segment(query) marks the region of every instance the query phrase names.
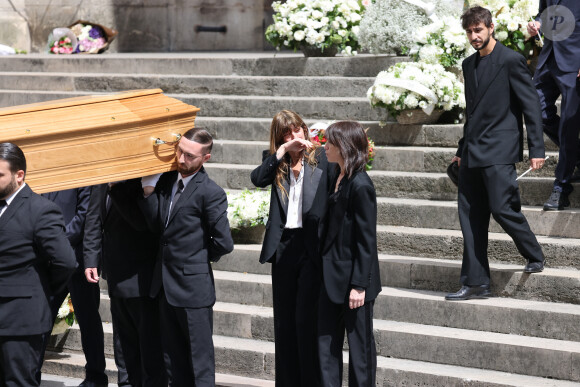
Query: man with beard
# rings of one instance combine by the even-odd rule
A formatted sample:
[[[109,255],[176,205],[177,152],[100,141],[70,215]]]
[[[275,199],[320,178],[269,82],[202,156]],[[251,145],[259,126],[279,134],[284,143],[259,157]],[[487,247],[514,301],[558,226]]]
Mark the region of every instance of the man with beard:
[[[152,231],[160,236],[159,250],[151,284],[151,296],[159,298],[160,308],[162,343],[169,383],[174,386],[194,385],[198,387],[215,386],[215,372],[214,349],[212,338],[213,326],[213,306],[216,300],[211,261],[216,261],[234,249],[227,214],[227,198],[224,190],[208,177],[203,164],[210,159],[213,139],[205,129],[193,128],[184,133],[176,147],[177,171],[168,172],[161,175],[156,185],[155,177],[142,179],[144,199],[139,202]]]
[[[545,266],[542,250],[521,211],[519,189],[516,180],[515,163],[523,160],[523,116],[526,125],[530,164],[533,169],[542,168],[544,161],[544,149],[540,103],[523,56],[505,47],[493,37],[494,28],[490,11],[477,6],[466,10],[462,16],[462,25],[471,44],[478,51],[463,61],[466,102],[466,120],[463,134],[453,161],[459,162],[458,202],[459,217],[464,241],[463,260],[460,279],[463,286],[457,293],[447,294],[446,300],[466,300],[472,298],[484,298],[490,296],[490,272],[487,251],[490,214],[513,239],[519,251],[528,262],[523,271],[527,273],[541,272]]]
[[[64,220],[58,205],[34,193],[24,181],[26,172],[26,160],[21,148],[11,143],[0,143],[0,386],[39,386],[40,381],[35,377],[39,367],[39,360],[43,347],[43,334],[51,331],[54,322],[49,300],[55,295],[64,290],[77,265],[74,252],[66,236]]]

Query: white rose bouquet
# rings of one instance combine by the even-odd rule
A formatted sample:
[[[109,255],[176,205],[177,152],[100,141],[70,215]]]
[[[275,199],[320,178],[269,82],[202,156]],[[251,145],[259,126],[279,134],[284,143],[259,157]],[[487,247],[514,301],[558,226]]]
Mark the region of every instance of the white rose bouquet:
[[[391,116],[396,117],[404,110],[421,109],[428,115],[436,108],[448,111],[456,107],[465,108],[464,87],[455,74],[447,71],[439,64],[431,64],[419,62],[402,62],[389,67],[389,69],[378,74],[372,87],[368,90],[367,95],[372,107],[379,107],[386,108]]]
[[[249,227],[266,224],[268,218],[270,202],[270,188],[266,190],[257,189],[251,191],[246,189],[239,193],[227,193],[228,201],[228,220],[232,229],[237,229],[245,227]]]
[[[336,47],[340,53],[351,55],[356,55],[359,45],[358,40],[359,26],[365,7],[361,0],[289,0],[285,3],[276,0],[272,5],[275,14],[273,15],[274,23],[268,27],[265,34],[266,40],[275,46],[279,50],[282,46],[296,50],[303,46],[310,46],[318,48],[323,51]]]
[[[416,44],[412,50],[411,55],[414,60],[433,64],[438,63],[448,68],[453,66],[461,70],[461,64],[464,59],[475,52],[469,42],[458,18],[454,16],[445,16],[432,23],[422,27],[415,33],[415,38]]]
[[[540,45],[540,40],[531,39],[531,37],[527,31],[527,25],[531,18],[536,16],[539,6],[539,0],[471,0],[468,5],[473,6],[478,5],[490,10],[492,14],[495,28],[495,37],[504,45],[522,54],[526,58],[530,57],[534,45]]]

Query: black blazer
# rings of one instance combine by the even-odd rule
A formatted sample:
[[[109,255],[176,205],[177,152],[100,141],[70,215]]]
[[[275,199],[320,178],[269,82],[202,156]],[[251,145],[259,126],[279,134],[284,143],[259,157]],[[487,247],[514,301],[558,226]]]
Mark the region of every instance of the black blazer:
[[[535,20],[540,21],[540,15],[547,7],[557,5],[563,6],[569,9],[575,17],[575,28],[571,36],[566,39],[559,41],[554,41],[544,36],[544,45],[541,51],[538,59],[537,68],[539,68],[545,63],[551,52],[553,52],[558,68],[564,72],[578,72],[580,68],[580,1],[576,0],[540,0],[539,9],[539,13]],[[552,27],[542,25],[541,30]]]
[[[66,234],[72,247],[74,249],[79,266],[84,267],[83,260],[83,240],[86,216],[89,203],[90,191],[90,187],[78,188],[42,194],[42,196],[47,198],[57,204],[61,210],[63,215],[66,227]]]
[[[365,288],[365,301],[374,300],[381,291],[381,286],[377,247],[377,205],[375,187],[365,171],[355,173],[349,178],[343,178],[338,199],[331,213],[326,214],[324,238],[322,246],[322,264],[323,280],[328,296],[333,303],[340,304],[347,302],[351,287]]]
[[[49,302],[50,297],[64,290],[77,265],[74,252],[65,233],[65,227],[63,217],[58,205],[36,194],[26,184],[15,197],[0,218],[0,336],[25,336],[45,333],[52,328],[53,320]]]
[[[488,70],[477,88],[475,68],[478,52],[463,60],[463,71],[465,80],[466,116],[463,133],[456,155],[461,158],[462,165],[473,168],[493,165],[512,164],[523,160],[523,118],[525,118],[530,159],[545,157],[540,102],[525,60],[523,56],[497,42],[491,56]]]
[[[319,240],[321,231],[320,220],[324,214],[328,197],[329,181],[329,165],[336,165],[328,162],[323,148],[318,148],[316,157],[317,161],[316,168],[306,164],[303,181],[302,212],[302,217],[306,250],[311,259],[318,259],[319,247]],[[260,257],[260,263],[270,262],[276,254],[286,222],[288,206],[288,199],[275,184],[276,171],[280,162],[275,153],[271,155],[267,149],[263,154],[263,163],[251,172],[251,180],[254,185],[263,188],[272,184],[269,215],[266,227],[266,231]],[[289,181],[285,180],[282,184],[288,193],[290,187]]]
[[[110,190],[108,184],[94,186],[91,193],[90,203],[85,230],[85,244],[84,253],[85,267],[101,267],[101,263],[107,283],[109,294],[114,297],[124,298],[143,297],[149,297],[150,288],[157,250],[159,237],[149,230],[144,216],[138,205],[139,198],[142,194],[140,179],[134,179],[115,184]],[[106,203],[108,193],[111,198],[108,212]]]
[[[216,262],[224,255],[233,251],[233,242],[227,216],[227,197],[223,189],[209,178],[203,166],[185,188],[178,201],[174,206],[166,226],[165,224],[171,200],[172,188],[178,177],[177,171],[167,172],[162,175],[155,188],[155,193],[139,201],[139,205],[143,211],[153,232],[160,234],[159,250],[151,287],[151,296],[155,297],[163,287],[167,300],[172,306],[194,308],[209,307],[215,303],[215,287],[210,261]]]

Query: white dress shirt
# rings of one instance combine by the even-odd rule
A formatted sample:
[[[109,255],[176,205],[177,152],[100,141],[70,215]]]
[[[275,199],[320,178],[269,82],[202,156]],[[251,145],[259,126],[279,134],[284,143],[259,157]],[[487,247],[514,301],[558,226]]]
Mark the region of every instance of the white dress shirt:
[[[303,186],[304,166],[304,162],[297,179],[294,173],[291,169],[290,172],[290,186],[288,198],[288,203],[287,220],[285,226],[286,229],[303,228],[302,219],[302,206]]]

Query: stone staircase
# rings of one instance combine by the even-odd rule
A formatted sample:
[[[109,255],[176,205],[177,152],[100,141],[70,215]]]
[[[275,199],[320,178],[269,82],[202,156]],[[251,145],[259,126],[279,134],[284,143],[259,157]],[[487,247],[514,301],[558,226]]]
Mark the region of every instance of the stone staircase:
[[[379,212],[377,229],[383,290],[375,303],[375,330],[378,354],[377,386],[576,386],[580,384],[580,218],[580,195],[576,190],[570,197],[574,209],[558,212],[542,212],[541,205],[550,193],[557,151],[553,144],[546,142],[550,158],[542,171],[530,173],[520,181],[523,209],[548,259],[548,267],[542,274],[523,274],[524,262],[510,238],[493,221],[490,227],[490,252],[494,298],[453,303],[444,301],[444,293],[457,290],[463,245],[457,214],[456,189],[444,172],[461,135],[462,125],[399,125],[389,121],[384,128],[377,124],[386,114],[370,108],[365,96],[377,73],[402,58],[363,55],[353,58],[306,58],[293,54],[270,54],[214,53],[210,54],[112,54],[62,57],[34,55],[0,58],[0,107],[51,99],[140,88],[161,88],[169,95],[202,108],[195,125],[207,127],[216,139],[211,162],[206,166],[210,176],[228,191],[252,187],[248,174],[261,162],[261,150],[267,148],[270,119],[279,109],[294,109],[310,123],[320,120],[357,119],[369,127],[369,134],[377,146],[373,169],[370,173],[377,191]],[[274,370],[273,323],[270,266],[258,264],[260,245],[236,245],[234,252],[214,264],[217,299],[214,311],[216,359],[219,385],[273,386]],[[81,377],[84,371],[78,327],[74,326],[67,334],[55,338],[53,345],[59,350],[48,355],[44,370],[49,373]],[[111,325],[104,322],[110,380],[115,380]],[[104,290],[101,305],[103,321],[110,321],[108,299]],[[527,169],[526,163],[517,166],[520,173]]]

